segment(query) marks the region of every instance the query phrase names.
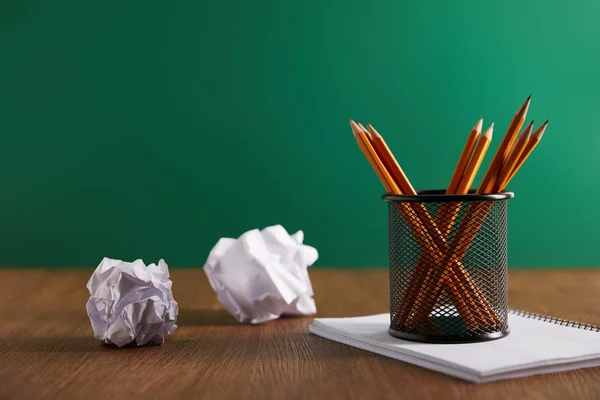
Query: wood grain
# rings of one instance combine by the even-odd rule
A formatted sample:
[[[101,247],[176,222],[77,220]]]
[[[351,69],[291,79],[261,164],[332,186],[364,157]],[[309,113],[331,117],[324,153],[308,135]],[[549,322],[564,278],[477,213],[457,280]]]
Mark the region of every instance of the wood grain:
[[[576,371],[481,385],[470,384],[444,375],[346,346],[308,334],[307,327],[313,318],[286,318],[259,326],[240,325],[221,309],[201,270],[172,270],[175,297],[180,306],[179,329],[161,346],[119,349],[102,345],[93,338],[85,310],[88,294],[84,286],[92,270],[0,270],[0,309],[3,319],[0,325],[0,398],[19,399],[103,398],[174,398],[341,399],[415,399],[426,398],[447,400],[468,398],[501,399],[600,399],[600,368]],[[600,270],[522,270],[510,272],[510,307],[593,323],[600,324],[600,311],[597,299],[600,292]],[[354,316],[384,312],[388,310],[387,270],[343,270],[325,269],[311,272],[320,317]]]

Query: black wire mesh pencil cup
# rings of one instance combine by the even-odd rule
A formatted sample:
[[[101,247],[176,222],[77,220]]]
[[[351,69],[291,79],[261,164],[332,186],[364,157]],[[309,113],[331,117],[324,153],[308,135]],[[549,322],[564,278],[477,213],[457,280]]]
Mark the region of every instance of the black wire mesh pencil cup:
[[[497,339],[509,334],[508,320],[507,231],[507,203],[514,193],[449,195],[440,190],[418,191],[417,196],[403,195],[386,195],[382,198],[388,202],[389,245],[390,317],[389,334],[402,339],[436,343],[452,343],[473,342]]]

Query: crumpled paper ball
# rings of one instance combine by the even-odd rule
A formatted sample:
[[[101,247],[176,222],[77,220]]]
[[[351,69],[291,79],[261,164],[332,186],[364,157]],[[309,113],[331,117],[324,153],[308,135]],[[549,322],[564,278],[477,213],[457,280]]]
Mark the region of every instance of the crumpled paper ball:
[[[313,292],[307,269],[311,265],[318,259],[318,253],[315,248],[303,244],[304,235],[301,230],[291,236],[280,224],[260,230],[256,229],[246,232],[237,239],[221,238],[211,251],[205,264],[204,270],[212,287],[217,294],[220,302],[238,321],[257,324],[276,319],[283,315],[310,315],[316,313],[316,305],[312,298]]]
[[[166,334],[171,334],[175,331],[178,306],[173,297],[167,264],[161,259],[157,265],[151,264],[146,267],[141,259],[131,263],[113,259],[103,258],[86,285],[91,295],[86,306],[95,337],[106,344],[113,344],[121,347],[134,342],[139,346],[150,344],[162,344]]]

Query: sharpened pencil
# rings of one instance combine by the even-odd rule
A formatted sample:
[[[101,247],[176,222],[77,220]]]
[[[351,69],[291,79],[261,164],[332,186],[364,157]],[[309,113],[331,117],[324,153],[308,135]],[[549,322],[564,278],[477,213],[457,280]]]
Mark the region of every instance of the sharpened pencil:
[[[506,185],[510,176],[511,172],[515,167],[526,147],[530,139],[534,121],[531,121],[518,137],[510,151],[505,162],[503,163],[501,171],[495,185],[494,190],[498,191]]]
[[[502,164],[506,157],[526,117],[531,100],[531,95],[530,95],[516,113],[513,118],[508,128],[506,133],[501,142],[487,170],[477,191],[480,194],[488,194],[494,185],[500,171]]]
[[[480,137],[483,123],[483,119],[480,119],[473,128],[470,133],[465,144],[454,171],[446,192],[448,194],[455,194],[467,167],[472,156],[472,154]]]

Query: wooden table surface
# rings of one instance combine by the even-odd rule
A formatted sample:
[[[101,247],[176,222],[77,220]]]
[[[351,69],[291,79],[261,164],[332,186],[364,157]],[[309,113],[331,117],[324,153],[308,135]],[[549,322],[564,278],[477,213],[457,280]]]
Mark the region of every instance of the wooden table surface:
[[[113,399],[137,397],[171,399],[179,398],[336,399],[471,399],[600,399],[600,368],[590,369],[480,385],[473,384],[311,335],[307,331],[312,318],[287,318],[256,326],[240,325],[222,309],[201,270],[173,270],[174,294],[180,308],[178,330],[160,346],[120,349],[99,344],[93,337],[85,306],[88,296],[85,284],[93,270],[0,270],[0,310],[4,320],[0,324],[0,399],[60,398]],[[600,270],[523,270],[510,272],[510,307],[600,324]],[[387,270],[327,270],[310,271],[320,317],[354,316],[387,312]]]

